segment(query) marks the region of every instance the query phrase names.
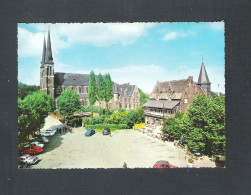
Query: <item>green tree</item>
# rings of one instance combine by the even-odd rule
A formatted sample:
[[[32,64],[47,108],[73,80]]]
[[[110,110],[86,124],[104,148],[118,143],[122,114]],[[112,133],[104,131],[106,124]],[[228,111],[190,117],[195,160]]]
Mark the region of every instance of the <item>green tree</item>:
[[[19,82],[18,85],[18,97],[22,99],[23,99],[28,95],[33,93],[34,92],[39,91],[39,86],[31,85],[27,85]]]
[[[89,85],[88,94],[88,98],[90,102],[91,107],[96,101],[97,99],[97,91],[96,80],[95,75],[93,71],[91,71],[89,79]]]
[[[164,133],[166,132],[170,135],[176,138],[177,139],[182,139],[180,138],[185,136],[184,135],[189,127],[189,118],[184,113],[178,112],[177,112],[175,116],[176,117],[170,117],[165,120],[164,125],[162,130]]]
[[[143,106],[149,99],[149,95],[145,94],[139,87],[138,90],[140,94],[140,106]]]
[[[60,114],[65,116],[69,116],[73,114],[73,113],[77,111],[81,108],[81,104],[79,96],[77,93],[70,89],[69,90],[65,90],[59,97],[57,102],[58,106],[58,109]]]
[[[106,88],[105,82],[102,75],[100,74],[99,73],[98,79],[98,83],[97,94],[97,98],[100,106],[101,108],[101,103],[104,99],[105,101],[105,86]]]
[[[224,96],[219,96],[213,95],[212,98],[209,98],[199,94],[192,102],[188,109],[187,114],[189,118],[191,123],[191,127],[187,133],[187,136],[189,140],[189,146],[200,151],[205,154],[211,155],[212,154],[225,154],[225,100]]]
[[[18,129],[20,137],[21,138],[30,137],[28,136],[35,133],[35,132],[40,130],[43,126],[45,122],[45,118],[48,116],[48,112],[50,112],[54,110],[54,103],[50,95],[38,92],[35,92],[31,94],[27,96],[26,96],[22,101],[20,97],[18,100]]]
[[[106,107],[107,111],[109,109],[108,105],[109,101],[113,98],[113,91],[112,89],[113,83],[111,79],[110,74],[106,74],[105,77],[105,97]]]

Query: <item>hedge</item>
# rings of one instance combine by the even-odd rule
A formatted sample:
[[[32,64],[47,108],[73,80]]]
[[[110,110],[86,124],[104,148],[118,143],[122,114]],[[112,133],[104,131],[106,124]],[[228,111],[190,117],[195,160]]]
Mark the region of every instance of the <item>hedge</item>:
[[[102,130],[110,128],[108,129],[113,130],[124,129],[128,129],[129,128],[127,124],[98,124],[94,125],[85,125],[85,128],[88,129],[92,129],[97,130],[95,129],[100,129]]]

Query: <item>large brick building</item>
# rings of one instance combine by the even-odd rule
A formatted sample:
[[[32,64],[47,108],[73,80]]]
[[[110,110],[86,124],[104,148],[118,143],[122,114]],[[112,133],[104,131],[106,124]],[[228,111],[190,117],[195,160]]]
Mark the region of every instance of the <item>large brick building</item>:
[[[163,126],[163,122],[166,117],[174,116],[177,111],[186,112],[193,99],[198,95],[196,94],[202,94],[211,97],[211,84],[208,77],[205,67],[204,62],[202,62],[199,78],[197,83],[193,81],[193,77],[191,75],[186,79],[182,80],[178,80],[163,82],[157,82],[150,96],[150,99],[144,104],[145,116],[145,123],[155,129],[159,130]]]
[[[90,103],[88,97],[89,78],[89,74],[80,74],[70,73],[54,72],[54,64],[53,60],[51,42],[50,35],[50,31],[48,31],[47,45],[44,37],[44,39],[40,72],[40,91],[44,93],[49,94],[56,102],[58,97],[61,95],[64,90],[71,89],[76,92],[80,96],[80,100],[83,106],[90,106]],[[137,86],[128,84],[113,84],[113,91],[114,97],[109,103],[110,109],[117,109],[121,108],[126,109],[137,109],[140,105],[140,94]],[[105,107],[105,102],[100,103],[104,109]],[[99,102],[95,102],[94,106],[99,106]],[[97,81],[97,74],[96,76],[96,83]]]

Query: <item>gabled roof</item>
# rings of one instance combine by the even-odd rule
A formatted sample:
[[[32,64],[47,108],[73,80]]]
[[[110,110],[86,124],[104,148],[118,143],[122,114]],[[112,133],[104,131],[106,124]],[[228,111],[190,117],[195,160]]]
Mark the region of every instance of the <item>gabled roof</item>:
[[[198,83],[197,82],[198,85],[203,84],[211,84],[208,77],[204,63],[203,61],[202,63],[199,76]]]
[[[124,95],[126,93],[128,95],[132,95],[133,92],[135,88],[135,85],[131,85],[128,83],[124,84],[114,84],[113,89],[113,93],[118,93],[120,95]]]
[[[149,100],[142,106],[146,107],[161,108],[172,109],[177,105],[178,105],[180,101],[166,100]]]
[[[189,80],[192,80],[192,77],[188,77],[187,79],[177,80],[162,82],[157,82],[150,96],[150,98],[155,99],[167,99],[169,95],[170,92],[171,94],[171,99],[181,99],[182,95],[184,92],[189,82]]]
[[[62,85],[69,86],[76,86],[80,85],[89,86],[89,74],[82,74],[68,73],[64,73],[56,72],[54,75],[55,81],[55,85],[58,86]],[[97,81],[98,75],[95,75],[96,79],[96,83]]]
[[[174,91],[176,92],[174,93],[183,93],[188,83],[189,79],[184,79],[182,80],[177,80],[162,82],[157,82],[159,83],[155,84],[159,86],[155,88],[152,93],[163,93],[167,92],[168,94],[169,90]]]

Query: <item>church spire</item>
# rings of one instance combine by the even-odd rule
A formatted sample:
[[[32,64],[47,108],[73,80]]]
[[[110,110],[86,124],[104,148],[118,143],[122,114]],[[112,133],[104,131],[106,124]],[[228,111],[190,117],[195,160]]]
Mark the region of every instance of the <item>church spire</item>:
[[[202,62],[200,72],[198,81],[197,85],[198,85],[204,90],[205,94],[209,97],[211,97],[211,84],[208,77],[205,66],[202,58]]]
[[[211,84],[208,77],[205,66],[203,61],[203,57],[202,59],[202,63],[199,76],[198,83],[196,84]]]
[[[42,54],[41,67],[44,65],[45,61],[46,48],[46,44],[45,37],[44,38],[43,50]]]
[[[50,28],[48,31],[47,43],[47,47],[45,57],[45,62],[48,63],[53,63],[53,60],[51,47],[50,32]]]

